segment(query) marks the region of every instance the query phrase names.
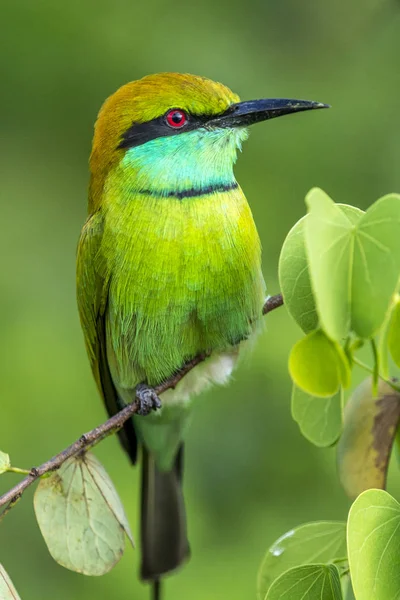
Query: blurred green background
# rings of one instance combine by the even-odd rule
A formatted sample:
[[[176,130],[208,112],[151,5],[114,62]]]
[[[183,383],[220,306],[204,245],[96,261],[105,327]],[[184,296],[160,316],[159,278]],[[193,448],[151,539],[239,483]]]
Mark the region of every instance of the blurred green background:
[[[94,120],[103,99],[124,83],[152,72],[172,70],[195,73],[225,82],[245,99],[285,96],[332,103],[332,110],[280,119],[254,127],[237,166],[236,174],[249,199],[262,240],[264,272],[270,293],[278,292],[277,261],[285,235],[305,210],[303,199],[310,186],[321,185],[335,200],[364,208],[386,192],[400,191],[400,2],[378,0],[281,0],[213,2],[98,0],[59,2],[52,0],[1,0],[0,107],[1,196],[0,393],[1,402],[0,449],[9,452],[15,465],[29,467],[43,461],[106,418],[89,370],[75,304],[75,248],[86,210],[87,166]],[[241,600],[255,597],[256,570],[265,550],[275,538],[298,523],[316,519],[344,519],[349,505],[336,479],[334,450],[319,450],[304,441],[290,415],[290,383],[286,368],[289,349],[300,334],[283,308],[268,316],[266,332],[259,337],[252,357],[242,362],[229,388],[212,390],[199,401],[187,445],[185,485],[193,556],[180,573],[168,579],[166,600]],[[0,558],[24,600],[147,599],[149,591],[137,578],[139,552],[129,549],[113,572],[101,578],[89,578],[64,570],[52,561],[34,521],[31,488],[18,506],[8,515],[0,529]],[[130,467],[116,440],[108,439],[95,451],[115,481],[138,539],[138,471]],[[4,491],[18,480],[11,474],[0,478],[0,491]]]

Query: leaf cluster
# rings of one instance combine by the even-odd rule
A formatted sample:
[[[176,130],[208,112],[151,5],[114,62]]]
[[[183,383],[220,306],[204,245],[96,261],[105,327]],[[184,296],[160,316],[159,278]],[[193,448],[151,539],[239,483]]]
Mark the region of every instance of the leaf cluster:
[[[399,597],[400,583],[400,571],[398,567],[400,559],[400,506],[396,500],[386,492],[382,490],[371,489],[361,494],[353,504],[350,510],[347,523],[335,522],[313,522],[298,527],[285,534],[269,548],[261,565],[258,576],[257,589],[258,600],[354,600],[392,600]]]
[[[351,498],[371,487],[384,488],[389,460],[400,417],[400,387],[390,371],[393,364],[400,367],[400,298],[398,294],[400,275],[400,195],[392,194],[380,198],[366,212],[349,205],[335,204],[322,189],[314,188],[306,196],[307,213],[290,231],[282,247],[279,265],[280,284],[286,307],[305,335],[292,348],[289,359],[289,371],[293,381],[292,414],[304,436],[317,446],[330,446],[338,442],[338,459],[340,479]],[[371,374],[351,395],[344,410],[344,391],[350,388],[355,365]],[[360,362],[359,353],[365,347],[370,347],[371,365]]]

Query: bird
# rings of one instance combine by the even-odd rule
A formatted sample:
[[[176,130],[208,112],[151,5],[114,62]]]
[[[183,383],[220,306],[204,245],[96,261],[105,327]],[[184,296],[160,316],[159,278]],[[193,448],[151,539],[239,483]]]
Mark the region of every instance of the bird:
[[[286,99],[266,99],[243,101],[226,86],[204,77],[178,73],[157,73],[123,85],[103,103],[95,124],[90,164],[88,215],[80,236],[77,253],[77,303],[87,351],[95,381],[110,417],[137,398],[139,410],[119,432],[120,441],[132,464],[141,461],[141,578],[153,584],[153,599],[161,598],[161,577],[183,564],[190,555],[182,487],[183,449],[195,397],[212,384],[226,384],[246,344],[260,331],[266,288],[261,268],[261,245],[250,207],[232,169],[252,124],[293,113],[327,107],[324,103]],[[169,379],[201,352],[209,357],[190,371],[172,388],[157,396],[153,388]]]

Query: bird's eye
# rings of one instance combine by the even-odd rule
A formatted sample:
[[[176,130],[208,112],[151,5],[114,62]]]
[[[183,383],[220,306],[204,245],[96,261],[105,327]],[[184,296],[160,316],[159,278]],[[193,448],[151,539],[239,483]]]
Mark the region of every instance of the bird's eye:
[[[181,128],[187,123],[188,119],[187,114],[182,110],[178,109],[174,109],[169,111],[166,115],[166,121],[169,126],[176,129]]]

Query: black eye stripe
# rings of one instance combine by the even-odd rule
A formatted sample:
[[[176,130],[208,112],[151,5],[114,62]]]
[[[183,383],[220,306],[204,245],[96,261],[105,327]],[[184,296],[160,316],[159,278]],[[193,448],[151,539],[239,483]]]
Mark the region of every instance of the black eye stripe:
[[[174,127],[169,125],[166,121],[167,114],[171,111],[168,111],[167,113],[150,121],[143,123],[133,123],[131,127],[123,134],[118,148],[123,149],[140,146],[147,142],[160,137],[168,137],[172,135],[176,135],[205,126],[211,119],[215,118],[215,115],[194,115],[183,111],[187,117],[187,121],[183,127]]]

